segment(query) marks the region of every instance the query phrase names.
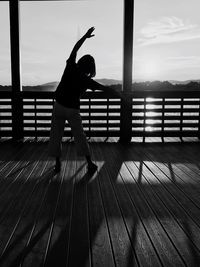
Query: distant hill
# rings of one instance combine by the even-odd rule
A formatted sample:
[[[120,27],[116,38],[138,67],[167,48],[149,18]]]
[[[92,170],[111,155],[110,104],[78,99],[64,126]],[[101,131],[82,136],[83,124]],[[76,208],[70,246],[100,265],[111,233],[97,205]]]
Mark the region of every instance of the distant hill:
[[[183,81],[173,80],[169,80],[170,83],[174,85],[179,84],[185,85],[191,82],[193,82],[200,83],[200,79],[196,79],[194,80],[187,80]]]
[[[95,79],[96,81],[104,85],[106,85],[110,86],[111,85],[122,84],[122,81],[121,80],[111,79],[107,79],[103,78],[105,79]]]
[[[56,81],[54,81],[52,82],[47,83],[40,85],[44,87],[49,87],[47,86],[52,87],[58,87],[56,86],[60,83]]]
[[[26,91],[33,91],[31,90],[38,91],[55,91],[56,87],[58,86],[59,82],[55,81],[47,83],[41,85],[33,86],[23,86],[23,90]],[[123,81],[112,79],[94,79],[98,82],[104,85],[110,86],[113,85],[121,84],[122,82]]]
[[[58,82],[48,82],[50,83],[41,84],[43,85],[29,86],[23,86],[23,91],[55,91],[56,88],[58,84]]]
[[[132,90],[158,90],[156,89],[163,90],[192,90],[190,89],[196,90],[200,90],[200,79],[195,79],[197,80],[190,80],[180,81],[176,80],[162,81],[150,81],[134,80],[133,84],[132,85]],[[22,86],[23,91],[55,91],[57,86],[58,86],[59,81],[53,81],[43,84],[39,85],[27,86]],[[105,78],[101,79],[94,79],[98,82],[104,85],[111,86],[115,89],[120,90],[121,90],[122,82],[121,80],[113,79],[108,79]],[[4,86],[0,85],[0,91],[11,91],[11,86],[7,85]]]

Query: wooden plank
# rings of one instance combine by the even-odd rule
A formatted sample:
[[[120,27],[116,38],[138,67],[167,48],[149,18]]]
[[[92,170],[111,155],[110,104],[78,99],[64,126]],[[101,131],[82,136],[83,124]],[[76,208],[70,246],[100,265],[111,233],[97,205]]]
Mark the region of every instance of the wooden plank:
[[[119,151],[115,144],[110,146],[108,146],[103,149],[103,154],[102,156],[109,167],[107,169],[109,173],[109,177],[115,192],[124,221],[128,232],[129,238],[131,241],[131,245],[129,249],[128,266],[160,266],[161,263],[157,254],[147,234],[143,225],[141,217],[138,213],[136,208],[133,203],[130,195],[126,188],[126,184],[123,178],[124,172],[127,178],[127,169],[123,163],[123,157],[118,155],[117,155]],[[98,150],[102,150],[101,148]]]
[[[164,179],[169,179],[163,170],[166,167],[162,166],[161,170],[157,168],[157,166],[150,161],[145,161],[144,167],[144,173],[147,172],[146,177],[154,177],[162,185],[157,188],[157,193],[159,188],[159,194],[156,196],[162,195],[159,201],[164,204],[174,219],[175,226],[170,228],[175,230],[171,232],[168,228],[167,232],[172,235],[171,236],[177,248],[180,252],[185,262],[191,267],[194,263],[194,262],[200,253],[200,250],[198,250],[200,239],[193,234],[200,231],[198,215],[197,215],[200,211],[200,210],[196,208],[190,200],[175,183],[169,183],[173,181],[168,182]],[[160,211],[164,211],[164,209],[160,209]],[[187,243],[187,246],[184,244]],[[149,198],[150,200],[153,198]],[[179,238],[176,237],[179,236]],[[185,240],[185,242],[182,241]]]
[[[48,187],[48,183],[47,181],[51,175],[52,170],[47,165],[49,164],[44,164],[44,166],[40,169],[41,171],[38,183],[35,184],[33,193],[30,195],[28,200],[21,211],[11,234],[7,242],[5,247],[1,258],[5,259],[7,266],[18,266],[22,263],[25,256],[29,251],[30,248],[27,245],[28,242],[33,229],[34,222],[37,217],[45,198]]]
[[[164,154],[166,163],[165,165],[173,171],[174,171],[179,180],[184,181],[186,182],[189,188],[191,182],[191,186],[196,185],[199,183],[200,171],[198,167],[195,163],[195,157],[197,157],[197,159],[196,163],[198,163],[199,157],[198,150],[194,152],[194,145],[198,147],[199,147],[199,144],[189,144],[189,145],[182,143],[181,145],[177,146],[172,145],[168,144],[167,146],[163,146]],[[160,147],[158,147],[158,148],[158,153],[162,152]],[[172,161],[171,155],[173,154],[173,158],[177,160]],[[192,152],[191,154],[190,147],[191,146],[193,146]]]
[[[27,150],[26,152],[26,148],[22,147],[18,152],[13,158],[11,157],[10,161],[9,161],[3,166],[2,171],[0,175],[1,179],[0,182],[1,187],[0,188],[0,199],[2,203],[2,207],[7,207],[7,205],[3,205],[4,202],[7,201],[9,202],[7,195],[11,195],[16,192],[15,191],[15,187],[16,185],[20,185],[20,180],[23,176],[27,169],[33,164],[32,162],[34,154],[32,151],[33,147]],[[22,182],[21,184],[23,184],[23,180]],[[29,156],[32,155],[32,157]],[[13,152],[15,151],[14,149]]]
[[[174,182],[174,188],[178,188],[176,189],[181,191],[180,192],[178,195],[182,195],[182,203],[184,198],[187,203],[189,201],[191,205],[191,209],[195,217],[192,214],[192,218],[197,218],[199,213],[200,213],[200,201],[199,194],[200,190],[199,185],[199,176],[196,178],[198,179],[197,183],[193,184],[190,184],[190,181],[188,180],[188,176],[184,174],[184,172],[179,171],[179,168],[177,173],[177,169],[172,169],[171,170],[167,164],[162,165],[156,162],[156,166],[173,182]],[[198,224],[200,227],[200,222],[198,219]],[[197,211],[193,210],[196,206]]]
[[[1,240],[0,248],[1,250],[1,261],[4,260],[8,261],[7,260],[7,256],[10,252],[10,244],[12,240],[18,226],[22,218],[22,216],[29,202],[30,198],[34,192],[37,181],[38,180],[34,179],[35,175],[37,177],[38,173],[40,170],[41,163],[37,161],[34,165],[23,173],[23,175],[27,178],[23,181],[22,179],[21,184],[17,184],[14,189],[15,189],[15,194],[13,194],[11,201],[9,195],[10,194],[6,194],[7,198],[8,196],[10,201],[9,205],[7,205],[5,210],[1,217],[1,226],[3,226],[5,231],[2,239]],[[40,155],[42,156],[41,152]]]
[[[130,159],[125,164],[129,171],[126,170],[126,168],[123,169],[122,176],[125,182],[127,189],[137,211],[141,219],[140,219],[152,243],[156,254],[158,258],[162,263],[162,266],[174,266],[178,263],[178,266],[184,266],[183,262],[176,250],[173,246],[168,236],[162,227],[158,218],[155,213],[154,209],[152,207],[149,203],[149,199],[144,192],[144,186],[141,185],[142,173],[142,161],[139,161],[140,165],[139,170]],[[123,153],[124,149],[120,152]]]
[[[52,265],[55,266],[57,265],[61,267],[67,265],[69,249],[70,244],[70,240],[72,221],[72,214],[74,195],[75,173],[79,170],[76,167],[76,163],[73,159],[74,157],[74,152],[71,145],[69,145],[69,150],[68,157],[66,166],[63,171],[63,183],[60,198],[56,212],[54,220],[54,225],[52,231],[46,256],[44,263],[44,266],[48,266]]]
[[[14,155],[15,156],[20,156],[18,155],[21,151],[22,145],[23,147],[22,143],[13,143],[15,144],[5,141],[1,140],[0,143],[1,148],[0,151],[0,182],[1,184],[1,180],[4,176],[2,175],[3,170],[8,166],[11,161]],[[4,174],[7,175],[7,174],[8,173]]]
[[[136,263],[133,254],[132,250],[129,250],[131,243],[129,237],[119,205],[118,200],[117,202],[116,196],[109,178],[109,173],[108,175],[106,163],[104,163],[99,170],[98,174],[99,180],[100,191],[106,216],[106,220],[108,225],[110,238],[112,246],[113,253],[116,266],[128,266],[130,258],[132,263]],[[95,158],[98,158],[99,152],[94,149],[93,151]]]
[[[82,182],[81,179],[85,174],[85,167],[76,174],[74,178],[75,180],[74,197],[73,202],[72,219],[70,235],[70,242],[68,258],[67,262],[67,266],[91,266],[91,261],[89,237],[89,229],[88,214],[87,191],[86,183]],[[84,162],[80,161],[76,161],[77,165],[76,166],[77,169],[81,167]]]
[[[58,238],[60,233],[60,236],[62,240],[61,244],[63,244],[63,238],[62,234],[64,233],[60,231],[61,226],[65,225],[66,218],[62,215],[60,216],[61,213],[60,208],[62,211],[61,204],[63,207],[63,203],[61,201],[63,198],[63,194],[65,183],[65,178],[66,172],[64,171],[70,167],[67,160],[65,160],[64,165],[63,176],[62,174],[61,182],[59,188],[57,199],[53,215],[52,216],[52,221],[50,227],[50,231],[47,244],[44,258],[43,262],[43,266],[49,266],[50,263],[51,265],[53,260],[55,262],[54,263],[58,264],[58,258],[57,260],[58,255],[55,255],[55,250],[53,256],[52,249],[52,245],[56,246],[55,245],[55,243],[59,240]],[[62,257],[59,260],[60,262],[59,266],[65,266],[66,264]],[[60,242],[56,244],[57,248],[59,247],[59,251],[61,249],[60,244]],[[67,238],[65,241],[65,248],[67,244]],[[63,252],[63,256],[65,256],[65,251],[60,251]],[[70,152],[69,149],[67,154],[68,156]],[[61,218],[63,219],[61,222]]]
[[[60,174],[56,175],[55,178],[51,179],[48,188],[45,198],[39,211],[38,215],[35,219],[33,225],[28,241],[26,245],[26,252],[23,256],[23,266],[43,266],[45,259],[46,255],[46,251],[51,233],[53,220],[56,208],[57,208],[57,199],[58,201],[60,187],[63,175],[64,167]]]
[[[12,198],[17,197],[18,193],[18,188],[20,192],[21,190],[21,186],[22,188],[24,183],[28,182],[28,177],[27,179],[26,174],[29,175],[29,172],[32,171],[32,168],[36,168],[36,164],[37,162],[38,161],[34,162],[34,158],[36,153],[32,153],[32,154],[25,153],[25,149],[21,150],[19,154],[18,152],[17,157],[12,158],[18,163],[14,163],[14,166],[10,165],[8,169],[4,171],[3,179],[1,181],[1,197],[2,207],[5,206],[7,210],[12,204],[9,198],[7,197],[11,194]],[[22,153],[23,155],[24,153],[26,159],[28,159],[29,160],[25,162],[25,165],[23,162],[23,167],[21,167],[19,158],[21,157],[23,161]],[[33,166],[29,168],[25,168],[30,165],[27,163],[31,162]],[[26,178],[21,181],[20,182],[20,177],[24,177]],[[40,156],[38,156],[39,159],[41,156],[41,150],[40,152]],[[3,214],[4,213],[1,209],[1,213]],[[11,159],[11,163],[13,162]],[[17,186],[17,190],[16,190],[16,186]],[[7,171],[7,173],[4,172]],[[2,221],[2,216],[1,219]]]
[[[105,212],[101,195],[98,178],[98,172],[92,178],[89,174],[85,178],[86,182],[88,182],[87,186],[88,198],[89,223],[90,234],[90,238],[91,256],[92,266],[115,266],[113,256],[111,243],[109,234],[108,223],[106,219]],[[98,164],[98,162],[95,163]]]
[[[146,179],[148,177],[147,181],[149,181],[152,186],[153,191],[149,190],[149,187],[147,191],[144,185],[146,197],[149,199],[149,202],[152,208],[157,215],[163,228],[166,232],[169,238],[173,245],[176,249],[184,264],[184,265],[193,266],[196,260],[196,256],[198,255],[198,251],[193,242],[188,237],[185,232],[184,224],[187,224],[187,220],[184,221],[185,216],[173,200],[163,192],[159,186],[154,186],[155,182],[153,180],[153,176],[150,175],[145,166],[144,165],[143,172]],[[172,208],[175,213],[175,216],[173,216]],[[184,223],[179,223],[179,221],[183,221]],[[195,260],[193,259],[195,254]],[[189,225],[191,223],[188,221]]]

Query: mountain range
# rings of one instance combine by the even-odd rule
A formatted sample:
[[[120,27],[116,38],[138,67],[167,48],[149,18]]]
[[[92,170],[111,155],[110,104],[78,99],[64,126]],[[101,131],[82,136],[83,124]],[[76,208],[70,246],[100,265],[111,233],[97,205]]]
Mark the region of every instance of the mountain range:
[[[98,82],[104,85],[110,86],[111,85],[122,84],[122,80],[113,79],[109,79],[104,78],[100,79],[94,79]],[[185,85],[191,82],[193,82],[200,83],[200,79],[195,79],[191,80],[186,80],[182,81],[176,80],[169,80],[167,81],[173,85],[180,84]],[[58,83],[59,82],[50,82],[42,85],[40,86],[49,87],[57,87]],[[141,79],[137,79],[132,82],[134,83],[138,83],[149,82],[153,82],[155,81],[150,81]]]
[[[33,85],[29,86],[27,85],[23,85],[23,90],[26,91],[55,91],[56,87],[57,87],[59,82],[57,81],[52,81],[54,82],[49,82],[44,84],[38,85]],[[183,85],[183,86],[188,84],[192,82],[197,84],[200,85],[200,79],[190,80],[180,81],[176,80],[160,81],[149,81],[143,80],[139,79],[141,80],[134,80],[133,83],[134,85],[134,83],[138,85],[147,83],[148,84],[155,84],[156,82],[161,84],[161,86],[166,82],[170,83],[172,85]],[[101,79],[94,79],[98,82],[104,85],[111,86],[116,86],[121,87],[122,83],[122,81],[121,80],[113,79],[108,79],[105,78]],[[4,86],[0,85],[0,91],[7,90],[5,91],[11,90],[11,86],[7,86],[7,85]]]

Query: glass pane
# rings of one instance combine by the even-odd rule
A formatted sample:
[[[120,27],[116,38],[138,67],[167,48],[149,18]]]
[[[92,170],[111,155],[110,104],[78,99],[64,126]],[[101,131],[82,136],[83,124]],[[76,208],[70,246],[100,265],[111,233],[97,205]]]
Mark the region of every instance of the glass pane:
[[[10,36],[9,17],[9,3],[8,1],[6,2],[0,2],[0,50],[0,85],[10,85],[11,83],[11,74],[10,55]]]
[[[78,54],[77,59],[84,54],[92,54],[96,60],[97,74],[95,78],[100,79],[108,79],[112,83],[111,79],[122,80],[122,55],[123,21],[123,0],[97,0],[95,1],[67,1],[55,2],[21,1],[21,36],[22,58],[22,81],[23,85],[37,85],[55,82],[60,80],[62,74],[68,57],[73,47],[78,40],[87,30],[91,26],[95,26],[95,37],[85,41]]]
[[[199,14],[200,2],[196,0],[170,0],[166,1],[154,0],[135,0],[135,19],[134,42],[134,79],[147,80],[177,80],[181,81],[185,80],[198,79],[200,78],[200,48],[200,18]]]

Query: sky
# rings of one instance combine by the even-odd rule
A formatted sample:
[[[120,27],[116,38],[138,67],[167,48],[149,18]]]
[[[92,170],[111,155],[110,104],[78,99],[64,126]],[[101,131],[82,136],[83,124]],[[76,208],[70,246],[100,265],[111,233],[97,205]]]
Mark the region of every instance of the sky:
[[[41,2],[35,1],[21,1],[20,6],[21,55],[22,83],[25,85],[30,85],[41,84],[60,80],[68,57],[75,43],[87,30],[91,26],[95,26],[95,37],[86,40],[79,52],[77,58],[81,57],[83,54],[88,53],[95,57],[97,68],[97,78],[117,79],[122,80],[123,30],[123,0],[83,0],[81,1],[45,1]],[[133,79],[138,80],[179,80],[200,79],[200,18],[199,14],[200,0],[135,0],[134,15]],[[9,9],[8,2],[2,1],[0,5],[0,84],[10,84],[10,56],[9,33]]]

